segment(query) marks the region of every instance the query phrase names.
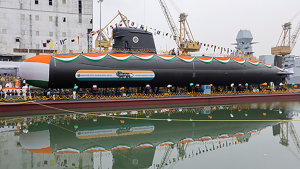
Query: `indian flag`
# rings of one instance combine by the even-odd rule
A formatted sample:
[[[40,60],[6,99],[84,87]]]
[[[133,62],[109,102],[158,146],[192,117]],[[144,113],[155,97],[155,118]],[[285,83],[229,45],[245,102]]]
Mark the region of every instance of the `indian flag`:
[[[142,144],[141,144],[138,146],[134,148],[147,148],[152,147],[154,146],[150,143],[144,143]]]
[[[127,145],[120,145],[116,146],[110,150],[113,151],[122,150],[126,150],[131,149],[131,147]]]
[[[261,62],[259,62],[269,68],[272,68],[272,65]]]
[[[80,153],[80,151],[74,148],[70,147],[65,147],[67,148],[64,148],[57,150],[56,154],[57,153]]]
[[[250,131],[246,134],[250,134],[255,133],[259,130],[256,129],[254,129]]]
[[[244,133],[243,132],[239,132],[235,134],[230,137],[235,137],[244,135]]]
[[[244,59],[237,58],[233,58],[231,59],[238,63],[243,65],[246,64],[246,60]]]
[[[216,138],[219,139],[229,138],[228,134],[224,133],[225,134],[221,134]]]
[[[94,147],[89,148],[83,151],[86,153],[99,152],[106,152],[106,149],[104,147],[98,146],[96,146]]]
[[[259,62],[258,61],[248,60],[249,63],[253,65],[258,66],[259,64]]]
[[[131,57],[133,55],[129,54],[109,54],[109,56],[119,61],[128,61]]]
[[[37,55],[26,60],[21,64],[19,69],[20,75],[23,79],[26,79],[26,82],[34,86],[45,88],[48,88],[49,78],[49,67],[51,59],[51,55]]]
[[[142,60],[146,61],[151,60],[155,57],[154,56],[153,54],[134,54],[135,57]]]
[[[52,154],[52,153],[50,145],[50,133],[48,129],[46,130],[38,131],[25,133],[20,135],[19,139],[20,143],[24,149],[25,148],[28,151],[34,153],[48,154]]]
[[[204,136],[202,137],[195,141],[207,141],[212,140],[212,137],[210,136]]]
[[[173,144],[175,143],[171,140],[167,141],[166,141],[158,145],[160,146],[164,146]]]
[[[60,55],[52,56],[53,58],[59,61],[64,62],[72,62],[76,60],[80,55],[81,54],[77,54],[73,55]]]
[[[107,56],[107,54],[81,54],[82,57],[90,61],[92,61],[96,62],[104,60]]]
[[[178,56],[179,59],[187,63],[193,62],[195,58],[196,57],[188,56]]]
[[[173,61],[175,59],[175,55],[157,55],[158,57],[167,61]]]
[[[191,138],[186,138],[182,139],[179,143],[184,143],[193,142],[195,141]]]
[[[213,57],[195,57],[198,59],[203,62],[208,64],[212,62],[213,61]]]
[[[224,58],[218,57],[214,57],[214,59],[215,59],[221,63],[226,64],[230,62],[230,58]]]

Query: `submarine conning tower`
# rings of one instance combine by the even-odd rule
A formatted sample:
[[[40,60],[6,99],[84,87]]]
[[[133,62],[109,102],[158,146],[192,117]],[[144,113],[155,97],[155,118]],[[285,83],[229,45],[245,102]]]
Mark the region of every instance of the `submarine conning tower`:
[[[156,50],[152,33],[146,30],[137,28],[118,27],[113,29],[113,37],[114,41],[113,46],[112,53],[151,53],[156,54]]]

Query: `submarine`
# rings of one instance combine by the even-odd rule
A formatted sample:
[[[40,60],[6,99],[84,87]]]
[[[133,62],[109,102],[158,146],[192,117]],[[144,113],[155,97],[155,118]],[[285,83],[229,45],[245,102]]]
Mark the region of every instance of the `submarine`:
[[[76,117],[69,114],[60,116],[56,114],[55,118],[49,116],[50,121],[44,121],[33,122],[28,127],[28,133],[24,133],[20,135],[20,144],[30,152],[50,154],[63,151],[69,151],[73,148],[72,152],[88,152],[93,148],[98,151],[113,151],[162,146],[180,143],[209,141],[230,138],[247,135],[257,132],[266,127],[275,125],[279,122],[271,120],[289,120],[290,118],[286,112],[281,114],[277,110],[265,109],[262,105],[257,108],[234,108],[230,106],[225,107],[221,106],[215,107],[198,107],[167,109],[158,109],[122,112],[110,112],[111,116],[107,117],[96,114],[90,114],[84,118],[80,119],[78,115]],[[239,121],[241,120],[250,120],[248,121]],[[118,113],[120,115],[113,115]]]
[[[163,55],[157,54],[152,33],[142,29],[119,27],[113,29],[113,36],[114,42],[112,51],[109,53],[81,53],[38,55],[25,60],[20,66],[19,71],[20,76],[24,79],[31,85],[44,88],[72,88],[75,84],[81,88],[89,88],[96,84],[99,87],[142,87],[149,85],[152,87],[163,87],[168,85],[179,86],[189,86],[190,83],[203,85],[206,84],[212,84],[215,86],[230,86],[232,83],[236,85],[248,83],[252,85],[259,84],[266,82],[274,82],[276,85],[285,80],[285,77],[290,74],[283,69],[259,61],[225,57],[199,56]]]

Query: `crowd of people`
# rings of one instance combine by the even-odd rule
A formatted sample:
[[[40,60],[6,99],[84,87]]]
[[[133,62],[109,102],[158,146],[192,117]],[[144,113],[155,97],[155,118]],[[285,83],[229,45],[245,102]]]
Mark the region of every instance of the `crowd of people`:
[[[0,90],[0,99],[5,100],[9,97],[13,97],[17,96],[26,97],[34,98],[39,97],[45,97],[52,100],[59,99],[74,99],[93,96],[102,97],[109,97],[132,96],[155,95],[161,95],[170,94],[175,95],[198,94],[208,94],[204,92],[204,88],[197,84],[196,86],[192,85],[189,87],[174,87],[170,86],[166,87],[157,87],[153,88],[148,85],[145,87],[138,87],[133,88],[129,87],[111,88],[96,88],[74,89],[60,89],[56,88],[54,89],[30,90],[29,88],[23,89]],[[223,92],[221,93],[244,92],[255,92],[267,90],[272,90],[261,86],[254,87],[250,85],[238,85],[237,87],[231,86],[219,86],[205,85],[209,87],[209,93],[218,93]],[[274,89],[277,90],[287,90],[279,86]]]

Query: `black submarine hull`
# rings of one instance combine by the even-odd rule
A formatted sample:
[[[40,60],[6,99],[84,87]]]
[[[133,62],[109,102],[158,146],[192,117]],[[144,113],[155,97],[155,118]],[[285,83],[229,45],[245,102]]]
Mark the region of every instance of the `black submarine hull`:
[[[134,54],[72,54],[68,55],[54,55],[50,57],[46,55],[35,56],[37,60],[46,60],[50,64],[36,62],[34,57],[23,63],[20,68],[20,74],[22,78],[27,80],[28,83],[37,86],[47,88],[67,88],[74,87],[75,84],[80,87],[91,87],[96,84],[99,87],[143,87],[148,84],[152,87],[165,87],[170,84],[174,86],[189,86],[190,83],[197,84],[212,84],[216,86],[228,86],[233,83],[236,85],[241,84],[260,84],[266,82],[274,82],[278,84],[288,74],[279,68],[270,66],[259,62],[240,59],[230,58],[198,57],[176,56],[167,55],[147,54],[142,55]],[[44,70],[31,70],[35,67],[26,64],[34,65],[35,63],[47,66]],[[100,58],[105,57],[100,61],[93,61],[88,58]],[[42,75],[34,75],[42,72],[39,71],[44,71],[43,74],[48,78],[38,77]],[[73,57],[75,59],[71,61],[64,61]],[[152,58],[148,60],[140,59],[143,58]],[[166,60],[172,57],[172,61]],[[242,63],[237,63],[241,60]]]

